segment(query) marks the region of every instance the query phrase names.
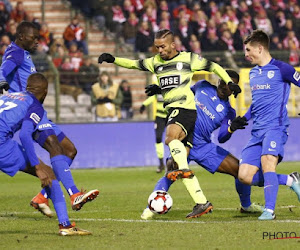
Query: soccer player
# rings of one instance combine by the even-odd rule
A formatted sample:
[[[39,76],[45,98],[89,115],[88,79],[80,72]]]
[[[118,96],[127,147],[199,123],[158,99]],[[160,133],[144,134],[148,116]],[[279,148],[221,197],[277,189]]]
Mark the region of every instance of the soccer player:
[[[44,113],[39,125],[36,127],[35,140],[43,147],[47,150],[49,150],[50,156],[53,155],[52,149],[53,151],[60,150],[61,154],[51,158],[51,162],[56,176],[63,184],[71,198],[71,202],[73,210],[79,210],[86,202],[94,199],[99,194],[99,190],[92,190],[86,193],[79,191],[74,182],[69,168],[77,152],[74,145],[65,135],[56,124],[48,120],[46,111]],[[31,58],[30,53],[33,53],[37,48],[39,35],[37,27],[33,23],[24,21],[18,25],[16,35],[16,40],[9,45],[4,54],[0,71],[0,88],[7,90],[12,93],[26,90],[27,80],[31,74],[37,72]],[[52,213],[49,207],[45,188],[38,195],[33,198],[30,204],[41,212],[51,218]],[[57,145],[58,140],[60,145]]]
[[[153,84],[146,87],[146,92],[149,97],[161,93],[164,99],[164,105],[168,113],[167,119],[165,143],[169,148],[172,156],[179,168],[179,170],[168,173],[175,178],[184,178],[183,182],[192,197],[199,203],[207,201],[203,194],[198,192],[199,184],[197,179],[189,169],[187,159],[187,152],[185,146],[182,142],[187,136],[192,136],[196,118],[196,110],[194,96],[190,88],[192,77],[194,72],[204,70],[216,73],[228,84],[229,88],[233,91],[236,97],[241,91],[238,85],[232,82],[225,70],[218,64],[211,62],[192,52],[180,52],[175,49],[174,34],[169,29],[159,30],[155,35],[154,44],[159,53],[152,57],[139,60],[132,60],[123,58],[115,57],[108,53],[104,53],[99,56],[98,61],[100,64],[104,62],[113,63],[119,66],[131,69],[136,69],[150,72],[156,74],[159,85]]]
[[[32,136],[35,128],[43,116],[44,111],[42,104],[47,94],[48,84],[47,80],[41,73],[33,73],[28,79],[27,91],[11,93],[0,97],[0,158],[0,170],[12,177],[19,171],[27,173],[40,178],[42,185],[47,191],[48,196],[52,199],[53,204],[56,211],[59,223],[59,235],[87,235],[92,234],[88,231],[80,229],[71,224],[68,217],[66,204],[64,198],[60,185],[51,168],[38,159],[34,148]],[[18,144],[13,138],[14,133],[20,129],[19,137],[22,145]]]
[[[143,103],[140,108],[140,113],[143,113],[148,105],[149,105],[156,102],[155,119],[155,125],[156,145],[155,143],[156,153],[159,160],[159,165],[157,169],[156,170],[157,173],[161,173],[165,168],[164,161],[164,146],[162,140],[164,130],[166,125],[167,119],[166,120],[167,114],[166,110],[163,106],[163,102],[164,104],[163,98],[161,94],[157,94],[147,98]]]
[[[231,175],[235,178],[236,189],[240,199],[241,205],[241,212],[251,213],[252,212],[262,212],[262,207],[251,202],[250,197],[251,187],[242,183],[237,179],[238,175],[239,163],[238,159],[236,158],[226,150],[218,146],[211,142],[211,136],[212,132],[220,127],[218,138],[219,142],[223,143],[230,139],[233,132],[239,129],[244,129],[247,124],[245,120],[240,117],[236,117],[236,112],[231,106],[228,98],[232,93],[224,81],[220,80],[217,87],[204,80],[201,80],[191,87],[195,97],[197,116],[194,133],[193,143],[193,147],[189,150],[188,161],[194,161],[211,173],[219,172]],[[211,211],[214,208],[208,200],[205,204],[196,204],[192,212],[187,215],[187,218],[196,218]],[[168,191],[173,181],[164,176],[157,183],[154,190],[163,190]],[[151,212],[149,208],[146,208],[141,216],[142,219],[150,219],[155,214]],[[239,80],[239,76],[235,71],[227,70],[227,72],[233,81],[238,84]],[[173,159],[169,159],[167,163],[168,171],[178,167],[174,164]],[[200,188],[199,192],[202,192]]]
[[[276,166],[282,159],[284,155],[284,146],[288,137],[287,131],[289,124],[287,109],[286,107],[290,91],[290,82],[300,87],[300,75],[294,68],[286,63],[272,58],[269,51],[269,44],[270,40],[267,34],[261,30],[255,30],[244,40],[245,50],[245,56],[255,67],[251,69],[249,74],[252,97],[252,105],[244,118],[248,120],[253,119],[252,135],[248,143],[242,152],[240,163],[239,175],[239,179],[245,183],[254,184],[264,184],[265,208],[258,220],[271,220],[275,218],[275,213],[274,213],[279,185],[288,185],[297,194],[300,202],[300,195],[299,176],[297,172],[290,175],[276,175]],[[260,175],[258,169],[262,169],[263,174]]]

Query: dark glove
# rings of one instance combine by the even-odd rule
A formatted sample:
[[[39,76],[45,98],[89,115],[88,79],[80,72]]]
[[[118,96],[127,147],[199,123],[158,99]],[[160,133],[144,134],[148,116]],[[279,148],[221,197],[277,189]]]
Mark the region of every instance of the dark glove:
[[[103,99],[105,103],[112,102],[112,99],[108,98],[109,97],[104,97]]]
[[[148,96],[152,96],[157,94],[161,94],[161,89],[158,85],[154,84],[152,84],[145,87],[145,92],[147,95]]]
[[[0,94],[3,94],[3,90],[7,90],[6,91],[9,89],[9,85],[8,82],[4,81],[0,81]]]
[[[234,97],[236,98],[239,93],[241,93],[241,89],[238,84],[237,84],[233,82],[229,82],[228,85],[229,89],[233,92]]]
[[[103,60],[104,61],[108,63],[113,63],[115,60],[115,56],[114,58],[111,54],[107,53],[105,53],[101,54],[98,58],[98,63],[101,64],[102,64]]]
[[[145,110],[146,109],[145,105],[141,105],[140,109],[139,110],[140,114],[142,114]]]
[[[102,104],[110,102],[112,102],[112,99],[108,98],[109,97],[106,97],[102,98],[98,98],[97,100],[97,104]]]
[[[234,132],[235,131],[238,129],[245,129],[245,126],[249,125],[248,124],[247,119],[245,117],[241,117],[240,116],[236,117],[236,118],[232,120],[230,127],[230,131]]]

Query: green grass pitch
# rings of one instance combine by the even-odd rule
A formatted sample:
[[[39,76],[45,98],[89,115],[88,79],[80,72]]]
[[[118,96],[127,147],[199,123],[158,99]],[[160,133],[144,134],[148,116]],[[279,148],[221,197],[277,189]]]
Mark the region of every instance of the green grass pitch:
[[[281,236],[293,236],[300,237],[300,214],[299,203],[295,194],[285,186],[279,188],[276,211],[276,221],[257,221],[258,214],[245,215],[239,212],[239,202],[234,186],[234,179],[230,176],[222,174],[212,175],[197,166],[191,166],[198,178],[207,199],[214,204],[214,212],[195,219],[185,219],[186,214],[190,212],[194,205],[181,181],[174,183],[169,192],[173,199],[173,208],[165,215],[158,215],[151,221],[141,221],[140,216],[146,205],[147,199],[157,181],[163,174],[155,174],[155,167],[76,170],[72,171],[77,186],[88,190],[98,188],[101,194],[92,202],[86,204],[80,211],[76,212],[71,210],[69,199],[65,191],[69,214],[71,221],[75,221],[78,227],[92,231],[93,236],[65,237],[58,236],[58,222],[56,218],[46,218],[29,206],[30,199],[39,192],[39,180],[19,172],[13,179],[0,172],[0,235],[1,249],[202,249],[295,249],[300,246],[300,238],[288,239],[269,239],[265,234]],[[288,174],[299,169],[299,163],[293,162],[280,164],[277,172]],[[264,203],[263,188],[253,187],[252,192],[252,202]]]

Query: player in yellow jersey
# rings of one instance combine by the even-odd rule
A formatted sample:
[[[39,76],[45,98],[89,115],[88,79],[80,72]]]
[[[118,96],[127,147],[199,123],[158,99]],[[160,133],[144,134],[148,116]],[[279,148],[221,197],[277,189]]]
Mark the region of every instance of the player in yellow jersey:
[[[152,103],[156,102],[155,121],[155,126],[156,144],[155,142],[156,153],[159,160],[159,165],[156,171],[157,173],[161,173],[165,168],[164,161],[163,162],[164,154],[164,146],[162,141],[163,135],[164,130],[165,130],[167,119],[167,112],[163,105],[165,103],[161,94],[157,94],[149,97],[144,101],[140,108],[140,113],[143,113],[146,108],[146,106],[150,105]]]
[[[166,28],[155,33],[154,45],[159,53],[154,56],[149,58],[137,60],[115,57],[110,54],[106,53],[101,54],[98,59],[98,63],[108,62],[130,69],[136,69],[144,71],[149,71],[157,75],[158,85],[152,84],[146,87],[146,92],[149,97],[161,93],[164,99],[164,105],[168,113],[167,120],[165,144],[169,146],[170,152],[179,169],[166,174],[168,178],[174,180],[178,178],[184,178],[183,182],[190,194],[198,204],[204,204],[208,201],[202,193],[197,179],[189,169],[187,159],[187,152],[183,141],[192,142],[193,131],[197,114],[194,99],[194,95],[190,88],[192,77],[194,72],[203,70],[216,73],[220,78],[226,82],[236,98],[241,91],[240,87],[234,83],[224,69],[219,65],[213,62],[209,61],[195,53],[189,52],[180,52],[175,49],[174,33]]]

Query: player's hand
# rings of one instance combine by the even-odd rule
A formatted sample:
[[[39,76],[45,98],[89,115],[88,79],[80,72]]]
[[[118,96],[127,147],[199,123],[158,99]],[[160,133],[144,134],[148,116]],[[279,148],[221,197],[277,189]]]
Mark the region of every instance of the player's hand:
[[[53,170],[50,167],[46,165],[42,162],[41,163],[41,160],[39,164],[35,166],[36,174],[40,180],[41,181],[41,185],[43,188],[47,186],[50,186],[50,188],[52,184],[52,180],[56,178],[55,177]]]
[[[233,132],[237,130],[238,129],[244,129],[246,128],[244,127],[248,125],[247,119],[245,117],[241,117],[240,116],[236,117],[236,118],[232,120],[230,127],[230,130]]]
[[[140,109],[139,110],[140,114],[141,114],[145,111],[146,107],[145,105],[141,105]]]
[[[151,84],[145,87],[145,92],[147,95],[148,96],[152,96],[157,94],[161,94],[161,89],[158,85],[154,84]]]
[[[113,63],[115,60],[115,56],[114,58],[111,54],[107,53],[105,53],[101,54],[98,58],[98,63],[101,64],[103,63],[101,62],[105,62],[104,61],[108,63]]]
[[[7,81],[3,80],[1,81],[0,82],[0,94],[3,94],[3,90],[7,90],[6,91],[9,89],[9,85]]]
[[[233,82],[229,82],[228,85],[229,89],[233,92],[234,97],[236,98],[239,93],[241,93],[241,89],[238,84],[237,84]]]

